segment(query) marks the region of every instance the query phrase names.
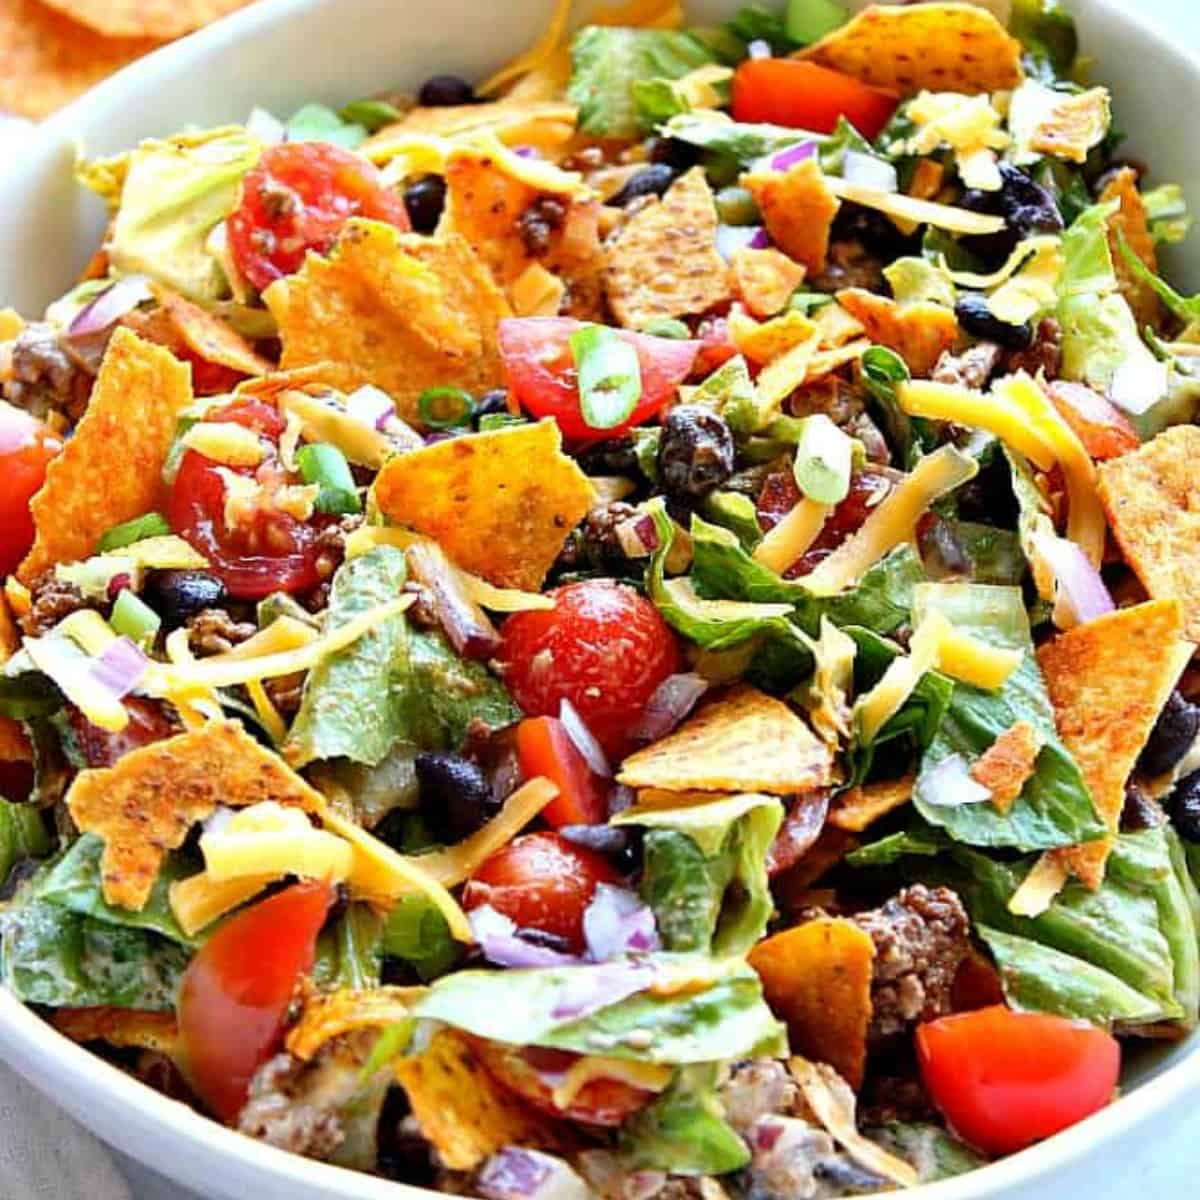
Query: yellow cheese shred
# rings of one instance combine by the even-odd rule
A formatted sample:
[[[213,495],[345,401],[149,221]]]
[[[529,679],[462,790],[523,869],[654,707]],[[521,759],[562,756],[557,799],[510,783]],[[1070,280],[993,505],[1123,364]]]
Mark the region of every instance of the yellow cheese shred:
[[[943,673],[960,681],[985,690],[998,690],[1020,665],[1024,656],[1022,651],[991,646],[951,627],[943,632],[938,648],[937,667]]]
[[[837,198],[882,212],[887,216],[919,224],[927,224],[952,232],[963,234],[988,234],[1000,232],[1005,228],[1003,219],[952,206],[854,183],[835,176],[825,176],[825,183]]]
[[[190,938],[221,917],[257,895],[280,876],[272,875],[249,875],[218,882],[204,871],[171,884],[168,893],[169,904],[178,924]]]
[[[853,713],[862,743],[870,743],[889,720],[900,710],[924,675],[937,666],[940,643],[950,628],[947,618],[939,611],[932,611],[923,619],[911,637],[909,654],[896,656],[876,685],[856,702]]]
[[[665,1090],[673,1078],[674,1068],[665,1064],[646,1063],[596,1056],[586,1056],[572,1063],[552,1092],[552,1101],[559,1110],[567,1110],[587,1085],[597,1080],[615,1080],[645,1091],[659,1093]]]
[[[1059,856],[1047,853],[1042,855],[1021,884],[1009,899],[1007,907],[1014,915],[1033,918],[1041,915],[1050,907],[1070,877],[1069,869]]]
[[[260,831],[207,833],[200,838],[200,849],[205,861],[206,873],[213,882],[221,883],[234,879],[267,875],[277,876],[289,873],[305,878],[342,882],[350,876],[354,859],[353,846],[345,839],[326,831],[309,827],[303,830]]]
[[[257,466],[265,457],[265,450],[257,434],[252,430],[233,422],[199,422],[190,428],[181,439],[183,445],[198,452],[215,461],[232,466]]]
[[[755,550],[753,556],[755,560],[780,574],[808,550],[821,532],[832,506],[805,497],[776,525],[766,534]]]

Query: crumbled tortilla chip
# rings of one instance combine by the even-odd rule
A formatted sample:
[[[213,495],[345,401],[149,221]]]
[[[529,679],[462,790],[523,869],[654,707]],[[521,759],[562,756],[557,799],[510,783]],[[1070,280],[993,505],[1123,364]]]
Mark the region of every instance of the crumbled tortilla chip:
[[[802,344],[810,344],[815,351],[817,327],[813,321],[798,311],[792,310],[760,323],[736,307],[730,313],[728,324],[730,338],[739,352],[756,365],[775,361]]]
[[[1158,268],[1155,244],[1149,228],[1146,210],[1137,186],[1137,171],[1126,165],[1114,173],[1100,195],[1099,204],[1117,200],[1120,206],[1108,219],[1108,238],[1111,256],[1120,288],[1135,316],[1138,328],[1143,329],[1147,325],[1157,327],[1162,315],[1161,304],[1153,289],[1131,268],[1120,248],[1121,237],[1152,274],[1157,274]]]
[[[348,394],[369,382],[365,373],[351,363],[317,362],[310,365],[283,371],[273,371],[266,375],[249,378],[240,382],[234,391],[238,397],[251,397],[271,403],[277,403],[278,397],[288,391],[297,390],[313,393],[330,390]]]
[[[832,224],[841,203],[829,187],[816,159],[808,158],[796,164],[785,172],[766,171],[744,175],[741,182],[752,194],[762,214],[765,228],[778,247],[812,274],[820,273],[825,267]]]
[[[315,812],[324,808],[323,797],[273,754],[248,735],[238,721],[212,721],[199,728],[129,752],[111,768],[85,769],[77,775],[66,795],[67,805],[79,830],[97,834],[106,842],[101,864],[103,894],[108,903],[139,912],[144,907],[167,852],[181,845],[193,824],[209,816],[219,805],[244,807],[270,800]]]
[[[653,320],[699,314],[729,299],[730,289],[727,268],[715,245],[718,219],[712,192],[701,167],[695,167],[676,180],[662,198],[637,211],[608,244],[604,278],[607,297],[616,319],[627,328],[640,329]]]
[[[273,371],[273,363],[255,351],[248,341],[225,321],[167,288],[154,284],[152,290],[161,308],[184,346],[206,362],[226,367],[243,376],[263,376]]]
[[[54,564],[81,560],[93,553],[101,535],[114,526],[152,511],[164,511],[163,465],[175,435],[177,415],[192,401],[189,368],[163,348],[151,345],[125,329],[118,329],[111,338],[85,414],[62,452],[48,466],[45,483],[30,503],[36,534],[34,545],[16,572],[20,580],[27,583]]]
[[[706,704],[670,735],[624,759],[618,781],[636,788],[654,788],[678,791],[716,791],[786,795],[828,785],[832,766],[830,751],[787,704],[745,684]]]
[[[1149,595],[1157,599],[1178,598],[1184,606],[1187,640],[1200,643],[1200,516],[1200,478],[1195,467],[1200,460],[1200,427],[1180,424],[1161,433],[1138,450],[1098,465],[1098,493],[1115,539]]]
[[[252,0],[44,0],[47,4],[78,23],[110,38],[154,37],[159,38],[174,38],[201,28],[247,5]]]
[[[413,1117],[445,1168],[467,1172],[507,1145],[553,1150],[567,1147],[572,1142],[566,1126],[538,1113],[529,1104],[497,1083],[482,1063],[469,1038],[457,1031],[446,1027],[435,1034],[428,1047],[419,1055],[399,1059],[394,1066],[395,1076],[408,1097]]]
[[[982,93],[1011,89],[1022,81],[1021,43],[1009,34],[992,13],[970,3],[926,3],[904,8],[872,5],[799,55],[869,84],[909,95],[927,89],[936,92]]]
[[[864,332],[863,325],[838,303],[834,302],[820,306],[813,318],[820,338],[819,344],[822,350],[836,349],[859,338]]]
[[[1184,639],[1184,612],[1177,600],[1155,600],[1112,612],[1066,632],[1039,648],[1037,655],[1054,709],[1058,733],[1079,766],[1096,809],[1115,834],[1124,802],[1126,781],[1193,649]],[[1100,886],[1112,839],[1103,839],[1061,851],[1072,872],[1093,890]]]
[[[832,1066],[856,1088],[862,1084],[867,1052],[867,1035],[872,1015],[871,984],[875,947],[869,934],[847,919],[818,918],[771,936],[752,948],[747,960],[762,979],[764,998],[778,1017],[786,1023],[792,1050]]]
[[[872,344],[868,339],[862,338],[833,349],[816,352],[809,361],[806,376],[806,383],[820,380],[849,363],[857,361]]]
[[[270,286],[263,297],[278,320],[283,350],[280,366],[285,370],[329,362],[351,364],[394,399],[399,416],[410,423],[419,423],[419,396],[429,386],[458,386],[476,395],[503,384],[497,342],[497,323],[511,313],[485,267],[460,237],[429,238],[401,234],[389,225],[352,218],[328,259],[310,254],[300,272]]]
[[[285,1045],[288,1052],[305,1061],[311,1060],[326,1043],[336,1037],[362,1029],[384,1027],[410,1018],[411,1005],[427,992],[421,987],[382,986],[368,989],[345,988],[329,994],[314,993],[307,997],[300,1020],[288,1032]]]
[[[11,763],[33,763],[32,747],[23,725],[17,720],[7,717],[0,717],[0,762]]]
[[[532,263],[513,282],[510,289],[510,296],[515,315],[519,317],[538,316],[553,316],[558,315],[567,292],[566,283],[539,263]]]
[[[6,590],[0,592],[0,665],[6,662],[16,651],[21,644],[21,635],[17,628],[10,605],[10,600]],[[12,585],[17,588],[22,586],[14,580]]]
[[[171,1058],[178,1056],[178,1029],[174,1013],[101,1006],[84,1008],[61,1008],[53,1013],[51,1021],[58,1031],[77,1043],[102,1041],[112,1046],[151,1050]]]
[[[553,420],[446,440],[386,462],[374,485],[374,497],[379,510],[394,524],[402,525],[435,539],[457,565],[499,586],[537,591],[572,529],[593,505],[593,486],[574,461],[561,452],[561,433]]]
[[[805,267],[776,249],[743,247],[735,251],[730,258],[729,268],[734,294],[754,317],[765,318],[773,316],[784,308],[805,277]]]
[[[1019,795],[1025,782],[1033,775],[1043,740],[1030,721],[1018,721],[1002,732],[981,756],[971,764],[968,773],[971,778],[991,792],[992,804],[1001,812],[1007,814]]]
[[[902,777],[892,780],[882,780],[855,786],[839,794],[831,805],[828,817],[829,824],[849,832],[862,832],[877,820],[911,801],[915,779],[914,775],[910,773]]]
[[[837,293],[838,302],[865,327],[866,335],[873,341],[892,349],[905,360],[914,377],[928,376],[943,352],[953,347],[959,337],[959,326],[953,310],[928,301],[901,304],[889,297],[880,296],[860,288],[850,288]]]
[[[1110,124],[1110,103],[1108,90],[1103,87],[1095,87],[1079,93],[1063,95],[1041,119],[1031,133],[1029,141],[1029,150],[1081,164],[1086,161],[1090,150],[1102,140]]]

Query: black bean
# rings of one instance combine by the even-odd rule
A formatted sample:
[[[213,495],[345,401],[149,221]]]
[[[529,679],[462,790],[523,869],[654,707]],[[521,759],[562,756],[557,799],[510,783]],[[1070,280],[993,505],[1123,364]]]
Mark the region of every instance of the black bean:
[[[147,575],[143,590],[143,600],[162,617],[164,631],[169,632],[184,625],[189,619],[205,609],[222,607],[229,597],[224,584],[216,576],[204,571],[180,570],[151,570]]]
[[[725,421],[710,409],[699,405],[681,405],[672,409],[664,422],[658,454],[659,480],[669,497],[682,502],[701,500],[726,481],[733,472],[735,463],[735,445],[733,435]]]
[[[1120,819],[1120,832],[1134,832],[1159,827],[1166,823],[1167,817],[1161,805],[1153,799],[1132,779],[1126,782],[1123,807]]]
[[[580,453],[577,461],[585,473],[594,476],[618,476],[637,477],[639,470],[637,458],[633,442],[630,438],[610,439],[596,443]]]
[[[605,825],[568,825],[560,828],[558,832],[570,842],[609,858],[621,871],[629,873],[636,869],[640,858],[640,840],[635,829],[627,827],[617,827]]]
[[[684,171],[699,162],[701,153],[700,149],[690,144],[677,139],[662,137],[652,137],[647,141],[646,146],[649,161],[653,163],[664,163],[679,171]]]
[[[440,219],[444,207],[446,188],[444,179],[437,175],[426,175],[417,179],[406,188],[404,195],[404,204],[414,231],[423,234],[433,234]]]
[[[1034,330],[1031,323],[1013,324],[1000,320],[991,312],[985,294],[977,292],[965,292],[959,297],[955,306],[955,314],[962,329],[973,337],[998,344],[1006,349],[1015,350],[1026,350],[1033,342]]]
[[[636,199],[651,195],[662,196],[673,183],[678,173],[674,167],[666,163],[653,163],[634,174],[617,193],[610,198],[608,204],[620,207],[625,207]]]
[[[1153,777],[1170,771],[1184,756],[1200,732],[1200,708],[1188,702],[1176,689],[1170,695],[1160,714],[1138,761],[1139,770],[1145,775]]]
[[[421,807],[427,821],[440,841],[457,842],[475,832],[494,814],[495,806],[491,787],[482,769],[474,762],[453,754],[437,752],[419,753],[414,763],[420,789]]]
[[[508,413],[508,393],[504,388],[490,390],[483,394],[474,405],[471,417],[471,425],[478,430],[480,418],[490,415],[503,414]]]
[[[418,103],[424,107],[446,107],[472,104],[477,101],[472,85],[460,77],[446,74],[433,76],[423,84],[418,94]]]
[[[960,238],[963,247],[991,264],[1002,262],[1020,240],[1033,234],[1061,232],[1065,225],[1053,195],[1025,172],[1007,163],[1000,163],[1002,185],[997,191],[968,190],[961,198],[960,205],[969,210],[1002,217],[1007,228],[1001,233]]]
[[[1183,778],[1176,786],[1170,802],[1170,817],[1180,837],[1187,842],[1200,843],[1200,770]]]

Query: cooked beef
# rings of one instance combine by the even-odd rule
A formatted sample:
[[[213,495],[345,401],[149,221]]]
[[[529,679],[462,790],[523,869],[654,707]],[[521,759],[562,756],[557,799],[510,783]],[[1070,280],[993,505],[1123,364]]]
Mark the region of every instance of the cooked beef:
[[[253,622],[237,620],[223,608],[205,608],[186,621],[189,644],[193,652],[200,656],[209,656],[228,652],[257,633],[257,627]]]
[[[865,247],[857,238],[831,241],[824,270],[810,277],[805,283],[812,291],[835,292],[841,289],[857,287],[873,292],[880,293],[884,291],[885,280],[883,274],[884,261]]]
[[[931,377],[934,382],[980,390],[986,386],[1001,357],[1001,348],[993,342],[979,342],[958,355],[950,351],[943,352],[935,367]]]
[[[55,326],[42,322],[28,324],[13,341],[11,360],[11,376],[4,385],[4,396],[9,402],[43,420],[52,413],[59,413],[74,425],[85,412],[94,377],[64,347]]]
[[[734,1067],[729,1079],[720,1089],[720,1099],[729,1123],[744,1137],[763,1116],[791,1113],[795,1108],[800,1091],[783,1062],[771,1059],[755,1059],[738,1064]]]
[[[319,1159],[327,1158],[343,1140],[343,1132],[335,1110],[347,1097],[336,1097],[338,1103],[329,1104],[330,1097],[310,1098],[307,1094],[311,1067],[286,1052],[269,1059],[251,1078],[248,1100],[239,1115],[237,1128],[242,1133],[286,1150]]]
[[[1024,371],[1034,376],[1042,370],[1048,380],[1058,379],[1061,370],[1062,352],[1062,332],[1058,321],[1050,316],[1041,320],[1035,329],[1032,343],[1027,349],[1004,352],[1000,369],[1006,374]]]
[[[20,618],[20,626],[27,637],[38,637],[47,633],[66,617],[77,611],[92,607],[75,585],[55,578],[54,570],[50,569],[36,578],[31,585],[31,605],[29,611]]]

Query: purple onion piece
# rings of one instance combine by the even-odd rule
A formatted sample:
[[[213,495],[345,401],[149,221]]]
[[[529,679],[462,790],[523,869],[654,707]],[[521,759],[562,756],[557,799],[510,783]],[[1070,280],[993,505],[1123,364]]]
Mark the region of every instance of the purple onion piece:
[[[1055,536],[1041,535],[1034,538],[1036,552],[1042,556],[1054,574],[1057,600],[1063,609],[1067,624],[1084,624],[1114,610],[1115,604],[1099,573],[1078,545],[1068,539]]]
[[[756,241],[763,232],[761,227],[756,225],[739,226],[722,224],[718,226],[716,236],[716,247],[721,257],[728,261],[736,251],[746,248],[753,248]]]
[[[992,793],[970,776],[967,762],[960,754],[952,753],[923,775],[921,789],[923,801],[941,807],[958,807],[963,805],[991,801]]]
[[[898,179],[895,166],[873,155],[847,149],[843,155],[842,174],[845,181],[887,192],[896,192],[898,188]]]
[[[519,145],[513,148],[513,152],[520,157],[533,160],[539,159],[543,156],[536,147],[528,145]]]
[[[786,171],[801,162],[814,156],[817,151],[817,143],[813,141],[804,141],[778,152],[770,157],[770,169],[777,171]]]
[[[485,1200],[591,1200],[593,1194],[584,1181],[565,1161],[548,1154],[510,1145],[499,1151],[484,1163],[477,1174],[474,1190]]]
[[[646,558],[658,548],[658,535],[653,519],[648,515],[643,514],[629,519],[618,524],[614,532],[623,553],[629,558]]]
[[[390,419],[395,416],[395,409],[391,398],[381,390],[371,385],[364,385],[346,397],[346,410],[351,417],[362,424],[379,431],[383,430]]]
[[[579,714],[570,701],[565,698],[561,700],[559,718],[572,742],[594,774],[602,778],[611,778],[613,773],[604,751]]]
[[[708,688],[708,682],[697,673],[685,673],[670,676],[662,682],[650,698],[639,720],[630,732],[634,739],[647,742],[654,741],[673,731],[692,710]]]
[[[759,228],[755,235],[748,244],[749,249],[766,249],[770,247],[771,241],[769,236],[764,228]]]
[[[459,574],[436,543],[421,541],[407,550],[409,567],[415,580],[424,586],[430,595],[435,615],[455,650],[464,657],[484,661],[494,656],[500,648],[501,640],[498,632],[485,612],[468,593]]]
[[[469,917],[472,932],[485,957],[495,965],[512,968],[555,967],[572,966],[583,962],[580,958],[526,940],[519,936],[514,921],[487,905],[471,910]]]
[[[81,339],[105,331],[141,303],[152,298],[145,275],[128,275],[118,279],[92,299],[75,317],[68,328],[66,335],[68,339]]]
[[[771,58],[773,54],[770,43],[764,39],[755,39],[750,42],[747,47],[747,54],[750,59],[755,60]]]
[[[132,692],[144,675],[149,665],[149,660],[129,637],[121,637],[114,642],[97,658],[92,661],[90,671],[98,686],[120,699]]]
[[[584,933],[590,959],[596,962],[606,962],[633,953],[643,953],[660,949],[660,943],[653,911],[629,888],[600,883],[583,915]]]

